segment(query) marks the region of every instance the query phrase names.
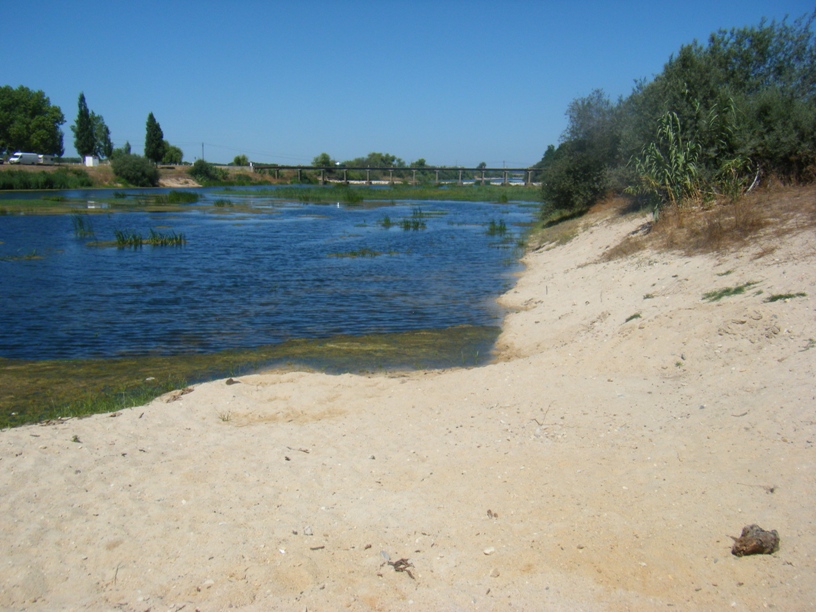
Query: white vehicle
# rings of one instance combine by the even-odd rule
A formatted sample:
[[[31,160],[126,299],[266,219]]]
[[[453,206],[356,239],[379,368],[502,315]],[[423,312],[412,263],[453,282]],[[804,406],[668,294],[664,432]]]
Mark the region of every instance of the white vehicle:
[[[8,162],[10,164],[31,165],[35,165],[39,163],[39,158],[38,154],[34,153],[19,152],[19,151],[13,154],[9,159]]]
[[[53,155],[47,155],[40,154],[38,157],[38,165],[55,165],[55,160]]]

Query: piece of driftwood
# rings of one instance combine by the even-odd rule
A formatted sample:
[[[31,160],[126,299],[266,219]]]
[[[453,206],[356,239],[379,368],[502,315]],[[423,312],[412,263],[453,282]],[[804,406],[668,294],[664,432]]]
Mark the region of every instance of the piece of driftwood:
[[[732,554],[738,557],[757,554],[771,554],[775,552],[779,549],[780,539],[777,530],[767,531],[755,524],[744,526],[740,538],[731,537],[735,540],[732,549]]]

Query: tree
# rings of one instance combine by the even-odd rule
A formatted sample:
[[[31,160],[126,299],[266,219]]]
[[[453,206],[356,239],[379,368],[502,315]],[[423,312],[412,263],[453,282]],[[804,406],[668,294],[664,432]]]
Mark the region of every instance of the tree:
[[[101,158],[110,158],[113,152],[113,144],[111,140],[109,127],[106,125],[102,116],[91,112],[90,116],[93,127],[94,141],[94,155]]]
[[[49,99],[41,90],[33,91],[23,86],[15,89],[9,86],[2,86],[0,90],[0,155],[20,150],[62,156],[64,152],[63,143],[63,134],[59,127],[66,122],[60,107],[51,104]]]
[[[146,158],[156,164],[162,160],[164,153],[164,136],[160,125],[156,120],[152,112],[150,112],[147,119],[146,126],[146,134],[144,152]]]
[[[327,167],[336,165],[336,163],[327,152],[323,152],[317,156],[313,159],[312,164],[315,167]]]
[[[113,159],[122,155],[131,155],[131,146],[128,140],[122,147],[114,149],[111,153],[110,158]]]
[[[164,140],[163,143],[164,152],[160,163],[177,165],[182,163],[183,159],[183,152],[180,148],[170,144],[168,141]]]
[[[77,118],[71,128],[74,134],[74,145],[78,154],[82,157],[94,155],[95,151],[95,140],[94,127],[84,94],[80,92],[78,100],[78,109]]]
[[[246,155],[236,155],[232,162],[232,165],[237,166],[246,167],[244,166],[249,166],[249,161]]]

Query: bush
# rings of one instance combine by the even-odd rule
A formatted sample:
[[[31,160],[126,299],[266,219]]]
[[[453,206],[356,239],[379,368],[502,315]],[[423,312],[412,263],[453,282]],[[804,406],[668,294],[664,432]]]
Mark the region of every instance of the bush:
[[[199,158],[187,172],[201,185],[210,185],[217,184],[227,179],[227,174],[225,170],[219,168]]]
[[[149,161],[145,158],[141,156],[130,154],[122,154],[116,156],[111,163],[114,174],[119,178],[131,185],[139,187],[149,187],[158,185],[159,177],[158,169]]]

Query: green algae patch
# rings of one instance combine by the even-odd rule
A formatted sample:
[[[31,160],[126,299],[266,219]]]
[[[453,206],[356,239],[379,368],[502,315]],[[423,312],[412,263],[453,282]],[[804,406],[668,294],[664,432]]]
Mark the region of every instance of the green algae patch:
[[[494,343],[500,331],[498,327],[460,326],[455,328],[360,336],[337,336],[321,339],[294,339],[281,344],[242,350],[231,350],[208,354],[197,354],[125,357],[109,359],[43,360],[13,360],[0,358],[0,427],[4,428],[56,419],[110,412],[145,404],[167,392],[205,381],[263,371],[284,370],[308,370],[335,373],[363,373],[478,366],[490,360]]]

